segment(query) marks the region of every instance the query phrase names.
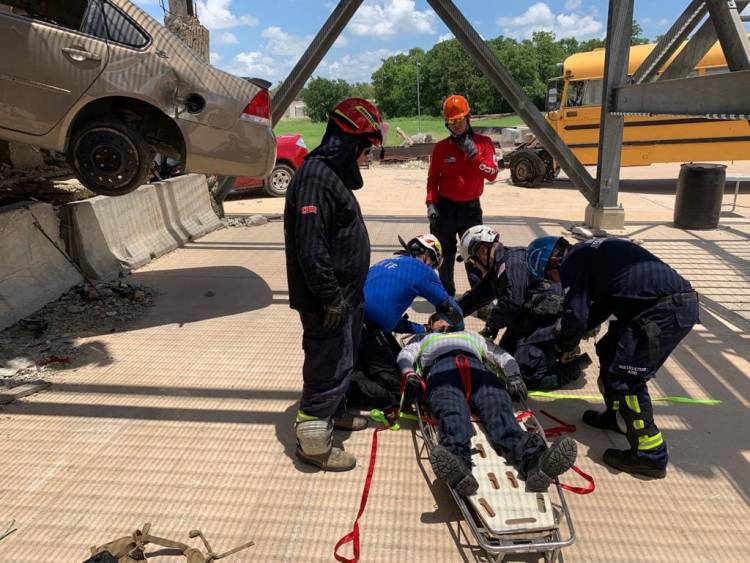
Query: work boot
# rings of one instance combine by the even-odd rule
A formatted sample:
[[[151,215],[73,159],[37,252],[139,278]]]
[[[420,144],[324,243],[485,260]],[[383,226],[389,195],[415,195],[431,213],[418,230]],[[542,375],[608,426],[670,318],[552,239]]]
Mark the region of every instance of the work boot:
[[[536,465],[532,469],[527,472],[526,481],[526,490],[533,492],[545,492],[558,476],[570,469],[575,462],[577,455],[577,444],[571,437],[559,437],[551,446],[542,453]]]
[[[366,417],[355,415],[348,413],[344,413],[339,416],[335,416],[333,420],[334,426],[335,429],[349,431],[359,431],[368,427],[368,420]]]
[[[599,412],[594,410],[588,410],[584,412],[582,419],[584,423],[595,428],[612,431],[621,434],[625,434],[620,428],[617,419],[617,411],[608,409],[603,412]]]
[[[666,467],[656,462],[638,456],[636,452],[632,450],[627,450],[607,449],[603,455],[603,461],[607,465],[621,471],[632,474],[638,474],[658,479],[666,477]]]
[[[316,466],[325,471],[340,472],[352,470],[356,467],[356,460],[355,456],[345,451],[341,448],[333,447],[326,453],[320,454],[308,454],[299,445],[296,451],[296,455],[304,462]]]
[[[430,453],[429,460],[436,477],[447,484],[459,494],[463,496],[469,496],[475,493],[478,488],[478,483],[465,463],[457,456],[441,445],[436,445]]]

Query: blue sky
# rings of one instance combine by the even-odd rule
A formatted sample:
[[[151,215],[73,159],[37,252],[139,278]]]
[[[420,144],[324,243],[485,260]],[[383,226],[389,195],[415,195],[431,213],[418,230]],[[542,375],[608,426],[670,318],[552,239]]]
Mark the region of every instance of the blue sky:
[[[330,0],[196,0],[199,19],[211,32],[212,61],[219,67],[235,74],[260,77],[276,82],[285,77],[336,4]],[[371,73],[379,67],[382,58],[417,47],[428,49],[451,34],[424,0],[365,0],[362,6],[314,75],[356,81],[369,81]],[[540,29],[554,31],[558,37],[572,36],[581,40],[605,36],[608,0],[453,0],[482,36],[489,38],[501,35],[523,38]],[[649,38],[665,31],[688,4],[688,0],[636,0],[636,17]],[[168,7],[168,0],[133,0],[163,22],[162,4]]]

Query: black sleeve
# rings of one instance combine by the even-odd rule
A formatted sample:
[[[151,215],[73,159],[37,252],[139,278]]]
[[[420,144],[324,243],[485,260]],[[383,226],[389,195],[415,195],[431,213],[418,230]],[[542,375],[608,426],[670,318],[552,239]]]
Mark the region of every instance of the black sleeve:
[[[565,292],[564,309],[556,345],[559,350],[564,351],[574,350],[587,330],[590,307],[589,293],[588,289],[589,271],[591,258],[584,249],[566,258],[561,269],[561,282]]]
[[[484,276],[478,284],[457,301],[466,318],[482,307],[489,304],[500,295],[504,293],[508,285],[505,271],[497,278],[492,271]]]
[[[516,318],[522,310],[524,303],[528,280],[528,272],[525,260],[521,262],[515,261],[508,261],[507,276],[508,283],[502,293],[497,295],[498,300],[491,313],[488,324],[495,329],[501,329],[509,326]]]
[[[330,188],[316,178],[306,185],[298,194],[297,203],[296,233],[297,257],[306,281],[311,291],[325,306],[339,302],[343,299],[340,286],[334,271],[330,250],[331,229],[335,226],[336,207]]]

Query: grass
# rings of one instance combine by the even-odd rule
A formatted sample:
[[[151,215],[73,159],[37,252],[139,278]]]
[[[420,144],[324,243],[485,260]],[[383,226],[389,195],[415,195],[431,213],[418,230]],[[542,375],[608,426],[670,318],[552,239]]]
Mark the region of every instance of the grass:
[[[390,131],[386,142],[386,146],[401,146],[401,139],[396,133],[396,127],[400,127],[407,135],[413,135],[419,132],[431,134],[436,141],[448,136],[442,118],[423,115],[420,121],[415,117],[389,119]],[[274,130],[277,135],[300,133],[309,149],[318,146],[325,130],[325,123],[314,123],[307,119],[286,119],[279,122]],[[504,118],[496,119],[473,119],[472,124],[479,126],[516,126],[524,124],[517,115]]]

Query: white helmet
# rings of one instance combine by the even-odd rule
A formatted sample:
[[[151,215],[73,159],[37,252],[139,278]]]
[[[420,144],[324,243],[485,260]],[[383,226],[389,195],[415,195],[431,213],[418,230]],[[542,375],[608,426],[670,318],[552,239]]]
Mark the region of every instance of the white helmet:
[[[490,227],[485,225],[477,225],[470,228],[462,235],[459,246],[459,250],[462,261],[468,261],[474,257],[479,247],[483,244],[492,244],[500,241],[499,233]]]
[[[404,249],[411,255],[418,255],[427,254],[431,260],[431,265],[433,269],[439,268],[443,261],[442,248],[441,244],[437,238],[431,234],[425,234],[412,238],[407,244],[399,235],[399,240]]]

